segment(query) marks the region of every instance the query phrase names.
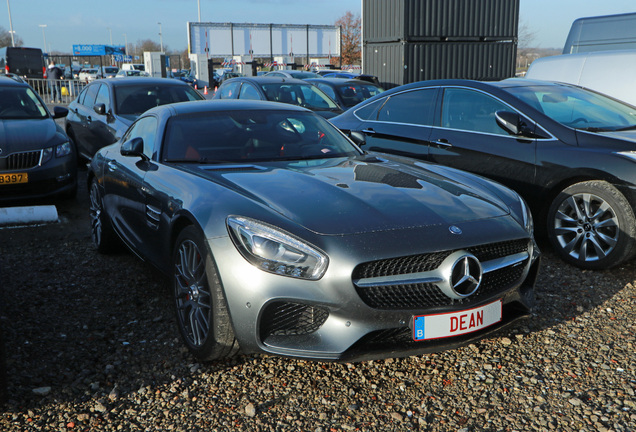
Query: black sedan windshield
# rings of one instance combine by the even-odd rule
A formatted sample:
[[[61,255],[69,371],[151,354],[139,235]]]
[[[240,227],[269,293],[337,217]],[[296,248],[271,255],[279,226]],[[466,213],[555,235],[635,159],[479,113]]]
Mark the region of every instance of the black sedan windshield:
[[[115,96],[118,115],[139,115],[149,109],[162,105],[173,103],[201,100],[202,98],[195,90],[186,85],[141,85],[137,86],[119,86],[115,87]]]
[[[25,87],[0,87],[0,119],[41,119],[48,118],[48,113],[35,94],[32,89]]]
[[[201,163],[267,161],[298,159],[310,159],[358,155],[360,153],[349,141],[324,119],[312,113],[306,112],[272,111],[225,111],[174,117],[168,124],[164,143],[163,160],[169,162],[186,162]]]
[[[543,86],[537,85],[506,88],[505,90],[561,124],[574,128],[595,131],[609,131],[629,129],[636,126],[636,108],[630,106],[596,93],[575,87],[563,86]]]

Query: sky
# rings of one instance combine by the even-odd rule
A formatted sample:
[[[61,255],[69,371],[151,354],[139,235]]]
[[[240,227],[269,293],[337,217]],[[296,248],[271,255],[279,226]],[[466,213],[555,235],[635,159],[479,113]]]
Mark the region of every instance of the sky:
[[[24,45],[42,48],[46,40],[46,50],[70,52],[73,44],[103,44],[124,45],[126,41],[130,44],[147,39],[152,39],[170,49],[180,51],[187,48],[187,21],[198,22],[198,6],[200,2],[201,22],[213,22],[333,25],[335,21],[349,11],[357,15],[361,13],[361,0],[106,0],[9,0],[0,2],[0,27],[10,30],[9,7],[13,29],[24,41]],[[520,0],[520,23],[525,25],[534,35],[533,46],[540,48],[562,48],[572,23],[576,18],[632,12],[636,12],[636,2],[629,0]]]

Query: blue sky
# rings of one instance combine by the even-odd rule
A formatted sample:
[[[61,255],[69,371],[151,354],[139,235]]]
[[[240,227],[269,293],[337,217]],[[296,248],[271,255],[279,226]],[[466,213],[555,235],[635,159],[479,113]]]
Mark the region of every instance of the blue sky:
[[[72,44],[110,44],[123,45],[126,39],[130,44],[145,39],[152,39],[159,43],[159,21],[164,45],[171,49],[181,50],[187,47],[186,21],[198,21],[197,0],[9,0],[14,31],[24,40],[26,46],[42,47],[46,38],[47,49],[71,52]],[[358,15],[361,10],[361,0],[200,0],[202,22],[215,22],[297,24],[332,24],[348,10]],[[636,12],[636,2],[632,0],[521,0],[520,21],[528,26],[535,34],[535,45],[542,48],[562,48],[571,24],[575,19],[582,17],[632,12]],[[0,5],[0,26],[9,31],[9,16],[6,2],[2,1]]]

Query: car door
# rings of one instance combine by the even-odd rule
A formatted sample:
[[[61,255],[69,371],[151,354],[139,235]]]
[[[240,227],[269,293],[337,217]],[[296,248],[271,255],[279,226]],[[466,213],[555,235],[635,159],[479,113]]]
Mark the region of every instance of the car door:
[[[520,138],[509,134],[497,124],[495,116],[496,111],[508,111],[517,112],[514,108],[495,97],[482,91],[463,87],[445,87],[442,92],[439,127],[434,128],[430,137],[429,157],[431,161],[482,175],[503,183],[520,192],[534,182],[535,174],[535,155],[536,139]],[[534,122],[522,115],[523,121],[533,129]]]
[[[87,121],[88,134],[89,140],[86,145],[87,150],[90,156],[94,155],[99,149],[116,141],[116,130],[113,126],[114,122],[114,118],[108,114],[111,110],[111,99],[110,90],[107,85],[102,84],[99,88],[96,98],[91,108],[90,121]],[[104,104],[105,109],[104,114],[97,113],[94,108],[99,104]]]
[[[69,119],[79,153],[85,157],[92,155],[91,150],[91,139],[90,132],[88,127],[93,118],[94,112],[93,107],[100,85],[99,83],[87,85],[78,98],[77,102],[71,110],[71,115]]]
[[[105,168],[104,195],[105,208],[113,224],[124,240],[132,247],[141,252],[147,249],[146,241],[148,229],[146,225],[146,196],[144,192],[143,181],[146,174],[151,167],[151,163],[139,156],[123,156],[117,152],[107,164]],[[121,141],[123,143],[134,138],[139,137],[144,140],[144,148],[154,146],[158,120],[153,116],[148,116],[140,119],[132,125]]]
[[[427,88],[411,89],[380,99],[373,104],[367,105],[355,114],[368,119],[362,123],[360,132],[365,133],[366,150],[384,152],[423,159],[428,159],[428,145],[434,118],[434,108],[439,90],[436,86]]]

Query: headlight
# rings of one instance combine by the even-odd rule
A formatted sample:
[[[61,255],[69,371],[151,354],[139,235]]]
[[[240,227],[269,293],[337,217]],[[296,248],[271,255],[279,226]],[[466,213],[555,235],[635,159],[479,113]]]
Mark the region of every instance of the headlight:
[[[236,247],[249,262],[260,269],[272,273],[297,278],[315,280],[320,279],[326,270],[328,263],[328,259],[326,255],[314,247],[293,236],[274,227],[248,218],[231,216],[227,220],[228,229]]]
[[[62,144],[55,147],[55,154],[57,158],[62,157],[71,154],[72,149],[71,148],[70,142],[67,142]]]
[[[53,147],[51,147],[43,149],[41,165],[47,162],[52,158],[54,149]]]
[[[631,160],[632,162],[636,162],[636,152],[632,151],[621,151],[619,152],[615,152],[615,154],[617,154]]]

